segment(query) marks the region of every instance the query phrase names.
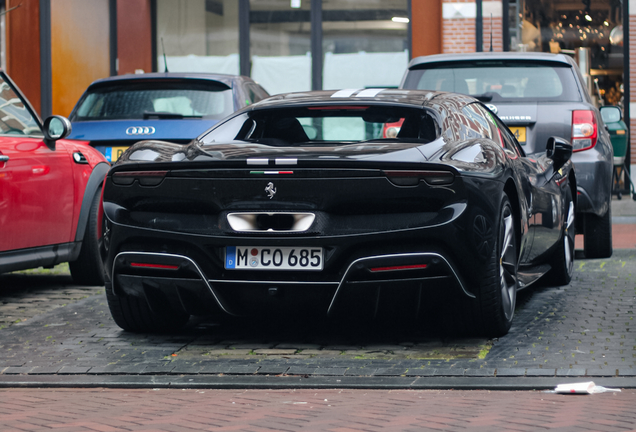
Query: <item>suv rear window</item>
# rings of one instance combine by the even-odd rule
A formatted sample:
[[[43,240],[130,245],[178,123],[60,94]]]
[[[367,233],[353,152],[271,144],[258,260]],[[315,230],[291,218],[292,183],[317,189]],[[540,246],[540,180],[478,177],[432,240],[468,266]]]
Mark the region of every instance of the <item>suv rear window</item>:
[[[224,84],[211,82],[193,81],[191,82],[178,82],[156,81],[117,83],[104,86],[96,86],[88,90],[70,117],[70,121],[113,120],[154,118],[167,119],[192,118],[205,118],[220,119],[234,112],[232,90]]]
[[[413,69],[408,72],[403,88],[446,91],[467,94],[479,98],[484,101],[510,100],[515,101],[581,101],[580,97],[571,68],[567,65],[529,62],[509,61],[476,61],[472,62],[459,62],[421,65],[421,68]]]

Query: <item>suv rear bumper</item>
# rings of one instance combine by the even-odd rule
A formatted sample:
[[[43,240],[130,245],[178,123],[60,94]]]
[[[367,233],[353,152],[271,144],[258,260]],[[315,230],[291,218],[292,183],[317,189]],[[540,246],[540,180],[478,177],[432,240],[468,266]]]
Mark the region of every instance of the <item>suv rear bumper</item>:
[[[609,209],[611,198],[612,160],[603,154],[598,152],[596,148],[580,152],[574,153],[572,157],[576,173],[578,197],[577,202],[577,213],[593,213],[599,216],[603,216]]]

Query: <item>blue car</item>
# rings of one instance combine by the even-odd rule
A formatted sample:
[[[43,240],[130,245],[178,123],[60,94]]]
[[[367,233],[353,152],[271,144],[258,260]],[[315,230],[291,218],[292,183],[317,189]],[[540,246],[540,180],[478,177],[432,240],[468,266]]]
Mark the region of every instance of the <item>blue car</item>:
[[[84,140],[104,154],[108,161],[115,162],[128,147],[139,141],[148,139],[169,141],[177,143],[188,143],[222,119],[237,110],[269,96],[268,92],[249,77],[232,75],[200,73],[151,73],[116,76],[98,80],[92,83],[79,100],[69,117],[72,124],[72,132],[68,139]]]

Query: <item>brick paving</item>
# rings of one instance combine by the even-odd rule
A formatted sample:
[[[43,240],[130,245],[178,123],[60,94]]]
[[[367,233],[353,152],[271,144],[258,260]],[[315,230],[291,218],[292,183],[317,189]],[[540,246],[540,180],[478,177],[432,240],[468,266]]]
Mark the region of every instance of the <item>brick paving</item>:
[[[634,320],[636,289],[632,274],[636,268],[635,250],[617,250],[609,260],[578,260],[575,276],[568,286],[535,288],[521,294],[513,327],[508,335],[498,340],[472,339],[445,339],[420,332],[411,332],[399,327],[366,327],[350,331],[326,326],[281,322],[268,325],[257,323],[224,325],[200,319],[192,321],[183,331],[172,334],[132,334],[121,331],[112,320],[103,294],[94,295],[22,321],[0,331],[0,383],[39,379],[49,375],[64,377],[76,375],[123,375],[152,377],[157,375],[230,376],[249,376],[256,380],[262,376],[361,377],[573,377],[622,378],[636,380],[636,324]]]
[[[58,267],[46,274],[40,274],[32,271],[16,273],[8,275],[0,275],[0,330],[13,324],[26,321],[36,316],[77,301],[104,292],[104,287],[88,287],[73,285],[67,265]]]
[[[0,429],[4,432],[33,432],[57,430],[66,432],[85,431],[271,431],[421,431],[456,431],[460,430],[483,431],[636,431],[636,390],[580,396],[552,394],[539,391],[373,390],[325,389],[282,390],[114,389],[0,389]]]

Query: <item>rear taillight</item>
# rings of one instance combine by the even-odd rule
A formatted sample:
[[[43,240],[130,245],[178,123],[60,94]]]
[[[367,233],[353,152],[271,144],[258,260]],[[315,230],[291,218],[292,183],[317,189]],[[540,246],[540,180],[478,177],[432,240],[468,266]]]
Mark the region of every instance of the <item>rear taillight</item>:
[[[370,268],[370,271],[375,273],[376,272],[397,271],[406,270],[426,269],[427,268],[427,264],[416,264],[414,265],[404,265],[394,266],[380,267]]]
[[[383,138],[388,138],[392,139],[397,138],[398,133],[399,133],[404,120],[400,119],[398,122],[390,123],[385,123],[383,127]]]
[[[112,176],[113,183],[119,185],[132,185],[136,179],[141,186],[158,186],[167,174],[167,171],[120,171],[114,173]]]
[[[132,262],[129,266],[136,268],[148,268],[152,269],[171,270],[178,270],[180,266],[172,265],[159,264],[147,263],[140,263]]]
[[[400,129],[399,127],[395,127],[391,126],[393,127],[386,127],[384,133],[384,137],[392,139],[397,137],[398,134]]]
[[[423,179],[429,186],[448,185],[454,182],[454,173],[447,171],[431,171],[403,170],[387,171],[389,170],[383,172],[393,184],[400,186],[414,186],[418,184]]]
[[[572,132],[571,141],[574,152],[586,150],[595,146],[598,134],[597,122],[593,111],[589,110],[575,110],[572,114]]]

